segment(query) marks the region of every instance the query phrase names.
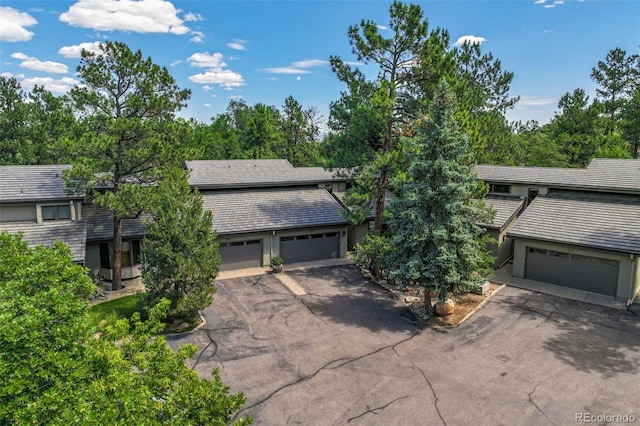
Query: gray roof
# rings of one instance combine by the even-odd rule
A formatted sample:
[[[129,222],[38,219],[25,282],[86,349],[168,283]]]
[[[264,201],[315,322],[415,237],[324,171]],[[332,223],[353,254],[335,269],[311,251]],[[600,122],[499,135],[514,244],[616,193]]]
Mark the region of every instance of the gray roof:
[[[203,203],[206,210],[213,211],[213,228],[220,234],[228,234],[253,232],[336,225],[342,225],[347,223],[342,214],[343,208],[325,189],[266,189],[262,190],[240,190],[203,193]]]
[[[113,219],[111,213],[104,209],[93,205],[83,205],[82,213],[82,217],[87,223],[87,241],[98,241],[111,240],[113,237]],[[125,219],[123,225],[123,238],[138,238],[144,236],[146,229],[144,223],[145,218],[150,217],[147,215],[143,215],[139,218],[135,219]]]
[[[488,182],[514,184],[526,184],[544,186],[562,189],[580,189],[592,191],[598,191],[620,193],[640,193],[640,160],[620,159],[594,159],[586,169],[550,168],[477,165],[472,169],[480,179]]]
[[[265,187],[307,185],[344,180],[344,178],[334,177],[334,173],[319,167],[294,167],[286,160],[199,160],[186,162],[186,168],[190,170],[189,183],[201,189],[236,188]]]
[[[505,197],[488,195],[484,200],[485,205],[493,209],[495,213],[493,220],[490,224],[480,224],[485,227],[502,230],[511,223],[511,222],[520,212],[524,205],[524,199],[519,197]]]
[[[553,191],[545,197],[537,196],[508,232],[509,236],[526,238],[621,252],[640,254],[640,196],[562,191]]]
[[[83,196],[71,196],[66,193],[66,185],[62,175],[63,170],[71,169],[71,165],[39,165],[37,166],[0,166],[0,203],[30,202],[41,201],[61,200],[78,199]]]
[[[12,234],[23,233],[23,240],[27,242],[31,248],[37,245],[50,246],[57,240],[64,242],[70,247],[74,262],[84,262],[85,258],[86,240],[87,230],[85,221],[57,221],[40,224],[32,222],[12,222],[0,223],[0,231],[7,231]]]

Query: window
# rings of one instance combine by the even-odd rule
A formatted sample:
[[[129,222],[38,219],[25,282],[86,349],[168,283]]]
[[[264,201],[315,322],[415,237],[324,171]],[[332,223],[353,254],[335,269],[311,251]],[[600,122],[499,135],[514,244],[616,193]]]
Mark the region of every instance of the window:
[[[71,220],[71,209],[70,205],[48,205],[46,206],[41,206],[42,217],[43,221],[66,220]]]
[[[490,184],[490,188],[489,192],[493,193],[502,194],[510,194],[510,185],[500,184]]]

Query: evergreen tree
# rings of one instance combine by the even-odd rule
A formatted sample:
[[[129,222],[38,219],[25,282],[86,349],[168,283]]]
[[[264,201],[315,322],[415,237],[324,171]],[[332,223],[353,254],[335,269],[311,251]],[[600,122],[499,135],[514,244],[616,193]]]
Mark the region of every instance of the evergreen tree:
[[[215,370],[208,379],[202,378],[184,362],[196,353],[197,347],[191,344],[181,346],[176,352],[168,346],[165,337],[156,335],[163,330],[162,320],[168,309],[169,302],[165,300],[151,310],[147,321],[141,321],[139,313],[135,313],[131,320],[123,319],[100,326],[98,335],[88,319],[87,298],[96,289],[82,266],[74,264],[69,247],[57,241],[52,247],[38,246],[32,250],[19,236],[0,231],[0,394],[0,425],[36,424],[41,425],[224,425],[231,424],[233,414],[243,407],[245,399],[242,394],[231,394]],[[234,424],[247,424],[244,419],[237,419]]]
[[[212,212],[204,211],[202,197],[196,190],[192,191],[188,183],[186,171],[176,170],[166,176],[159,186],[151,212],[153,219],[147,226],[147,231],[142,248],[144,260],[143,271],[143,280],[147,291],[140,296],[147,307],[155,306],[161,299],[166,298],[171,302],[169,314],[170,319],[182,318],[187,319],[211,303],[216,290],[215,279],[219,271],[220,257],[216,236],[212,229]]]
[[[165,167],[179,165],[183,160],[182,142],[187,140],[190,128],[186,122],[175,119],[175,113],[184,106],[190,95],[190,90],[180,90],[166,68],[154,64],[150,58],[144,60],[140,51],[133,52],[122,42],[106,42],[101,45],[99,54],[83,50],[81,62],[77,69],[83,83],[72,89],[71,96],[82,122],[89,130],[73,143],[73,150],[75,157],[72,170],[64,175],[70,186],[79,186],[91,195],[95,204],[110,211],[114,218],[112,281],[113,290],[121,289],[123,219],[137,217],[149,207],[154,184],[161,178]]]
[[[389,276],[403,284],[416,283],[425,288],[425,307],[431,315],[431,295],[435,292],[440,300],[445,300],[449,293],[476,286],[490,270],[492,259],[486,247],[487,239],[484,235],[484,231],[477,223],[488,218],[489,214],[480,200],[486,193],[486,188],[471,171],[471,156],[467,140],[459,131],[454,119],[456,109],[454,98],[447,84],[442,82],[436,91],[429,115],[415,123],[415,137],[407,141],[410,166],[405,179],[394,181],[394,198],[391,203],[391,216],[388,221],[390,238],[394,247],[389,258]]]

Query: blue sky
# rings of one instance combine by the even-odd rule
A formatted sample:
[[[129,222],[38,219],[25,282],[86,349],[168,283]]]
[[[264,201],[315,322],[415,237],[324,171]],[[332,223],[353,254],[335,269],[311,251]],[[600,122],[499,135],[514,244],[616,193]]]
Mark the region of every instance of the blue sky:
[[[80,81],[75,72],[81,48],[94,49],[97,43],[107,40],[122,41],[160,65],[167,67],[180,86],[193,90],[188,107],[179,114],[207,123],[211,117],[224,112],[231,99],[243,99],[250,105],[261,103],[281,107],[286,97],[292,95],[305,107],[315,106],[327,119],[330,102],[336,100],[344,87],[331,72],[328,61],[330,55],[338,55],[346,61],[355,61],[347,37],[348,27],[365,19],[374,21],[383,27],[388,25],[389,1],[205,1],[134,0],[18,1],[3,0],[0,6],[0,74],[17,78],[27,91],[37,83],[59,95]],[[482,49],[501,61],[503,69],[515,73],[510,95],[521,97],[520,103],[507,115],[510,120],[537,119],[542,125],[553,117],[560,96],[577,88],[583,88],[593,98],[595,87],[589,76],[592,68],[613,48],[620,47],[631,53],[640,53],[640,1],[539,0],[465,1],[414,1],[422,8],[431,28],[440,27],[448,29],[453,44],[462,37],[472,36],[482,43]],[[363,69],[372,79],[375,75],[375,67],[362,65]]]

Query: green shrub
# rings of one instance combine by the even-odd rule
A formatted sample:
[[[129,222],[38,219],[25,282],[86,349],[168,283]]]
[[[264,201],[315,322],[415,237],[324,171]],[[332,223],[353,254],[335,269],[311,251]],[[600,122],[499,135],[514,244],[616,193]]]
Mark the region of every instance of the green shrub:
[[[362,243],[357,243],[355,246],[355,260],[358,264],[367,268],[374,276],[379,277],[381,276],[383,271],[387,269],[387,260],[393,249],[393,245],[387,237],[373,234],[369,234],[363,239]]]

